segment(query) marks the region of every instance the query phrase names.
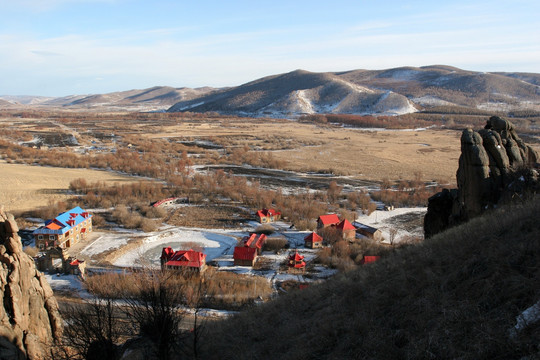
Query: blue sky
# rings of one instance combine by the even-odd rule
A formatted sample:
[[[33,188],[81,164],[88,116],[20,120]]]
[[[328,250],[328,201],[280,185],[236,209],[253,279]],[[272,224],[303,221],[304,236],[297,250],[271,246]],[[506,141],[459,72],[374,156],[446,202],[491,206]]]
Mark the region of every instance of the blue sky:
[[[540,72],[540,2],[536,0],[493,1],[391,1],[377,0],[275,1],[94,0],[0,0],[0,95],[32,95],[59,96],[110,92],[166,85],[175,87],[234,86],[265,76],[301,69],[318,72],[360,69],[383,69],[401,66],[416,66],[443,64],[476,71],[503,71]]]

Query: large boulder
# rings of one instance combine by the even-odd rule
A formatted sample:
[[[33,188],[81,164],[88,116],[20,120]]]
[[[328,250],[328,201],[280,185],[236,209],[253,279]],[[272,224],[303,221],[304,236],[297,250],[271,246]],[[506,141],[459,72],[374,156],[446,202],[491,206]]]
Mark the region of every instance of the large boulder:
[[[23,251],[20,238],[17,234],[18,227],[12,215],[4,213],[3,205],[0,209],[0,339],[0,359],[42,359],[47,357],[48,351],[53,341],[61,336],[62,330],[62,320],[59,314],[57,302],[50,287],[42,273],[37,271],[33,259]]]
[[[539,186],[536,168],[538,167],[538,155],[535,150],[520,139],[515,130],[515,126],[509,121],[493,115],[487,122],[486,127],[477,132],[470,129],[463,130],[461,138],[461,154],[459,160],[459,165],[456,176],[458,188],[451,192],[447,190],[430,198],[428,205],[428,211],[424,220],[424,231],[427,238],[453,225],[479,215],[483,212],[504,202],[508,202],[515,198],[521,198],[529,192],[536,192]]]

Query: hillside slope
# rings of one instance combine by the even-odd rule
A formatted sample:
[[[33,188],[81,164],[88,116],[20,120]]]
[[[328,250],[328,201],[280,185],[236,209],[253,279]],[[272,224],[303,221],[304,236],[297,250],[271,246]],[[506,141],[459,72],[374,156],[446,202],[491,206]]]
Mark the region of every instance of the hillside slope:
[[[294,292],[212,327],[201,345],[202,358],[239,359],[327,359],[359,358],[392,359],[406,358],[517,359],[529,355],[533,358],[540,355],[538,344],[540,333],[539,321],[513,334],[517,316],[540,300],[540,223],[537,215],[540,210],[540,200],[537,196],[536,201],[516,207],[500,209],[440,234],[421,244],[402,249],[383,259],[323,284]]]
[[[400,114],[412,112],[416,110],[406,97],[386,90],[371,89],[348,82],[331,73],[314,73],[302,70],[297,70],[289,73],[271,76],[256,80],[243,85],[191,100],[178,103],[169,109],[170,112],[183,111],[193,111],[197,112],[216,111],[226,114],[243,114],[259,116],[278,116],[319,113],[345,113],[366,114],[370,113],[391,114]]]

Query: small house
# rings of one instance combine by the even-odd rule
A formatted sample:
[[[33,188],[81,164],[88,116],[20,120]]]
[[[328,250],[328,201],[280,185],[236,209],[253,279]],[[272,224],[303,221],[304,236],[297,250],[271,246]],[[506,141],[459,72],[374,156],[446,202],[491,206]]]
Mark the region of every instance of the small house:
[[[335,226],[336,230],[338,230],[344,240],[353,241],[354,241],[356,234],[356,228],[346,219],[343,220],[336,225]]]
[[[323,239],[321,236],[314,232],[313,232],[309,234],[304,238],[305,247],[308,248],[321,248],[323,245]]]
[[[328,214],[326,215],[322,215],[318,217],[317,222],[317,229],[322,229],[333,225],[337,225],[340,221],[339,217],[335,214]]]
[[[281,213],[273,209],[262,209],[257,212],[257,216],[259,217],[259,221],[261,224],[264,223],[268,223],[280,220],[281,218]]]
[[[160,260],[162,269],[167,269],[184,270],[196,272],[200,273],[206,270],[206,254],[191,249],[189,250],[182,250],[174,251],[171,247],[163,248],[162,253]]]
[[[76,275],[80,275],[83,279],[85,275],[86,266],[86,262],[84,260],[80,260],[75,258],[73,259],[69,259],[71,260],[68,265],[67,267],[67,271],[69,274]]]
[[[290,255],[288,261],[288,271],[291,272],[304,272],[305,270],[306,264],[304,260],[304,256],[300,255],[296,249],[295,252]]]
[[[248,236],[245,236],[242,240],[242,245],[245,247],[257,248],[257,253],[259,256],[262,252],[262,249],[266,241],[267,237],[265,234],[259,234],[257,237],[257,233],[252,233]]]
[[[365,255],[361,261],[360,264],[362,265],[375,262],[376,261],[380,259],[380,256],[367,256]]]
[[[252,266],[255,264],[257,256],[257,248],[254,247],[238,246],[234,249],[233,257],[235,266]]]
[[[55,247],[68,248],[85,238],[92,230],[92,215],[88,212],[77,206],[77,207],[60,214],[54,219],[46,221],[44,225],[33,231],[37,250],[43,251]]]
[[[357,222],[353,223],[356,229],[356,233],[360,235],[376,241],[382,241],[383,237],[382,233],[379,229]]]

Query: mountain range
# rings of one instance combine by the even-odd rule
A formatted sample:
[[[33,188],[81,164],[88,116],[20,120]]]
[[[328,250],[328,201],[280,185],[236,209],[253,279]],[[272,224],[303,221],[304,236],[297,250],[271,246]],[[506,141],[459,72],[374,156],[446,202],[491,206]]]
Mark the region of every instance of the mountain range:
[[[329,113],[398,115],[438,106],[457,106],[496,111],[508,111],[516,109],[540,110],[540,73],[481,72],[469,71],[443,65],[420,67],[404,67],[382,70],[359,70],[319,73],[297,70],[288,73],[269,76],[238,86],[225,88],[189,88],[157,87],[104,94],[67,96],[57,98],[0,96],[0,106],[7,106],[5,102],[31,105],[82,108],[123,108],[140,111],[165,110],[172,112],[188,111],[193,112],[217,112],[223,114],[263,117],[292,117],[304,114]]]

